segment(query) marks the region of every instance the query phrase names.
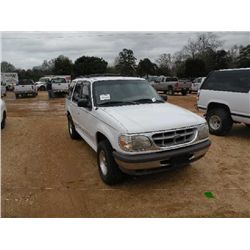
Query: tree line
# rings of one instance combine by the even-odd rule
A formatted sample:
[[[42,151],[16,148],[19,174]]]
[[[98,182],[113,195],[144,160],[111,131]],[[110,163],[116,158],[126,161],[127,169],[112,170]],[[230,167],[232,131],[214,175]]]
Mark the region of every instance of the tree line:
[[[223,49],[223,42],[219,40],[215,34],[211,33],[204,33],[202,34],[198,34],[194,39],[190,39],[186,45],[179,52],[172,54],[167,53],[161,54],[157,60],[153,62],[148,58],[144,58],[137,63],[133,50],[124,48],[115,59],[114,65],[110,66],[103,58],[92,56],[82,56],[78,58],[73,62],[68,57],[61,55],[56,58],[49,60],[44,60],[40,66],[36,66],[31,69],[26,70],[22,69],[16,69],[15,66],[5,61],[1,63],[1,72],[17,72],[20,79],[27,78],[37,81],[41,77],[45,75],[70,75],[74,78],[80,76],[92,74],[99,74],[108,73],[131,76],[161,75],[170,76],[177,76],[181,78],[193,78],[201,76],[206,76],[210,71],[220,69],[233,68],[250,67],[250,44],[246,46],[241,46],[235,45],[228,50]]]

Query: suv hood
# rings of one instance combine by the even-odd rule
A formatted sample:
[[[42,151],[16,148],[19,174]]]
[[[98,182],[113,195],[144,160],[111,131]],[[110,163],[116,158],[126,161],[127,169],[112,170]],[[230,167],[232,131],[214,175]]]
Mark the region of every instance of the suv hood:
[[[203,123],[205,123],[205,119],[187,110],[172,104],[166,103],[146,104],[131,105],[112,107],[108,107],[102,108],[103,111],[114,119],[116,119],[127,131],[127,133],[136,133],[151,132],[179,128],[197,125]]]

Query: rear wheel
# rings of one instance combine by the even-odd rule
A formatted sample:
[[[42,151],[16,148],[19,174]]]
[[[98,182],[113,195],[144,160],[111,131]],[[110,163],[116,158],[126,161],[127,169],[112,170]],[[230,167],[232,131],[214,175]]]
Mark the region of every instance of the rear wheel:
[[[68,130],[71,138],[75,140],[76,140],[80,138],[80,136],[76,130],[75,131],[75,127],[72,119],[69,115],[68,120]]]
[[[214,108],[210,110],[209,109],[206,117],[209,127],[209,131],[211,134],[218,135],[225,135],[229,133],[232,127],[233,123],[230,113],[224,108]]]
[[[174,95],[174,91],[172,87],[169,87],[167,93],[170,95]]]
[[[97,162],[99,170],[100,175],[103,182],[109,185],[111,185],[119,183],[124,179],[125,174],[122,173],[113,156],[113,151],[112,147],[108,141],[104,140],[105,141],[101,141],[98,145],[97,154]]]
[[[183,96],[187,95],[187,93],[188,91],[184,89],[182,89],[181,92]]]

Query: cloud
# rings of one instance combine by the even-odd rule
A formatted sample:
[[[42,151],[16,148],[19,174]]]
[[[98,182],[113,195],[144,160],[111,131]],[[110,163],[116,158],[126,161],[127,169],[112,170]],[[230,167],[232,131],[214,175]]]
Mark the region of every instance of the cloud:
[[[124,48],[132,49],[138,61],[143,58],[147,57],[154,61],[163,53],[174,53],[178,51],[192,38],[196,36],[197,32],[2,32],[2,60],[10,62],[19,68],[27,69],[41,64],[44,60],[48,60],[56,57],[62,54],[69,57],[72,61],[83,55],[103,57],[111,65],[120,51]],[[250,44],[250,32],[215,32],[224,43],[223,48],[228,49],[235,44],[240,45],[245,45]]]

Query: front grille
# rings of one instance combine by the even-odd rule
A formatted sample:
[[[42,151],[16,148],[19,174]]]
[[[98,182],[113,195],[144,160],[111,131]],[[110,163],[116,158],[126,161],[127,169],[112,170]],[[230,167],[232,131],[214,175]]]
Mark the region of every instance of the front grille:
[[[172,131],[168,131],[160,133],[157,133],[152,136],[152,138],[155,144],[159,147],[167,147],[174,146],[190,142],[195,138],[197,128],[183,128],[185,129],[180,129]]]

